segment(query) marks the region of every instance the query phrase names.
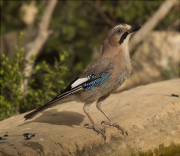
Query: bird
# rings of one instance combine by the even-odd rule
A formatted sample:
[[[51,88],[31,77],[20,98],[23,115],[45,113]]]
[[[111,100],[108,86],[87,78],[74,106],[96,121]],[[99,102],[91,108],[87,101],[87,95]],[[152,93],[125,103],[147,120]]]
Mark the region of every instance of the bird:
[[[92,125],[88,124],[83,125],[87,128],[92,129],[99,134],[100,134],[106,139],[105,135],[106,131],[95,124],[89,113],[90,109],[90,105],[95,101],[97,109],[101,112],[107,117],[108,121],[102,121],[101,124],[112,126],[122,131],[123,136],[124,134],[124,129],[111,119],[103,109],[103,104],[106,98],[108,98],[111,93],[121,86],[124,81],[129,77],[132,69],[129,51],[128,48],[129,39],[132,34],[137,31],[142,27],[139,26],[131,25],[123,23],[115,26],[108,31],[102,43],[102,52],[99,58],[95,61],[83,72],[67,86],[65,90],[60,94],[55,97],[50,101],[46,104],[36,109],[29,113],[24,116],[25,120],[30,119],[37,115],[38,113],[43,111],[55,105],[73,101],[84,103],[83,109],[85,113],[91,122]]]

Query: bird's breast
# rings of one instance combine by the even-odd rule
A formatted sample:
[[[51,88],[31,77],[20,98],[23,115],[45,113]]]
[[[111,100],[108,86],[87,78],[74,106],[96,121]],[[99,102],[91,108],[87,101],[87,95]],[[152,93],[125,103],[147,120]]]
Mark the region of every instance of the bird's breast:
[[[130,72],[126,66],[125,66],[124,70],[123,70],[118,74],[117,79],[117,88],[121,86],[124,81],[129,77],[130,73]]]

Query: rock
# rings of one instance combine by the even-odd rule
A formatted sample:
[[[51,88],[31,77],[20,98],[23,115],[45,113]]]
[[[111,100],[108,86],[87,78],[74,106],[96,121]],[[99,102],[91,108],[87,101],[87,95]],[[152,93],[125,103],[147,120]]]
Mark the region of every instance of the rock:
[[[41,113],[31,120],[24,121],[24,114],[14,116],[0,122],[1,126],[0,137],[2,137],[0,141],[1,142],[0,151],[1,155],[10,155],[14,156],[23,155],[23,156],[52,155],[56,156],[81,155],[85,156],[88,155],[115,155],[127,156],[134,155],[163,155],[168,152],[177,156],[180,152],[180,137],[179,133],[180,127],[180,106],[179,97],[171,96],[172,94],[179,95],[179,79],[175,79],[142,86],[116,94],[112,94],[105,102],[104,109],[110,117],[126,130],[127,134],[123,136],[120,130],[113,127],[105,126],[99,126],[105,128],[106,132],[106,140],[104,141],[103,137],[92,130],[83,127],[85,124],[90,122],[83,112],[83,104],[72,102],[56,106]],[[101,121],[106,120],[102,113],[96,109],[95,104],[92,104],[90,113],[96,124],[100,125]],[[5,137],[4,135],[9,135]]]

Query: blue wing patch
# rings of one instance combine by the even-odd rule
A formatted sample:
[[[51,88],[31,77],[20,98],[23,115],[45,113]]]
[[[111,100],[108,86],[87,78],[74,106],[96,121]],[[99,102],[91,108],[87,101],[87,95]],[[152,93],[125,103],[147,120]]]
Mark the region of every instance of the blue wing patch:
[[[97,75],[92,75],[88,76],[90,77],[90,80],[82,84],[83,87],[85,91],[93,88],[99,86],[107,81],[111,75],[111,73],[106,73],[100,76],[99,74]]]

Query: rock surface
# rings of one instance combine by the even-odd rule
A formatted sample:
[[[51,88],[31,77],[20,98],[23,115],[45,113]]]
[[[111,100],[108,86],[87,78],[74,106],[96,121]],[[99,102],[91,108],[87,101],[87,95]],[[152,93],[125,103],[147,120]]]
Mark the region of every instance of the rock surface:
[[[56,106],[41,113],[31,120],[25,121],[23,117],[25,114],[18,115],[7,119],[0,122],[0,137],[2,137],[0,141],[0,155],[22,156],[51,155],[57,156],[80,155],[86,156],[87,155],[110,155],[114,156],[119,155],[123,156],[134,155],[160,155],[163,153],[173,152],[177,156],[179,155],[180,151],[179,147],[180,147],[180,97],[170,96],[173,94],[179,95],[180,89],[179,79],[175,79],[173,80],[165,81],[142,86],[116,94],[112,94],[105,102],[104,109],[111,118],[126,130],[127,134],[123,136],[121,132],[114,127],[104,126],[100,126],[106,128],[106,140],[104,141],[103,137],[92,130],[83,127],[85,124],[90,122],[83,112],[83,104],[72,102]],[[101,121],[106,120],[102,113],[97,110],[94,103],[92,104],[90,113],[96,124],[100,125]],[[29,139],[25,139],[23,135],[25,133],[29,133]],[[35,134],[35,137],[30,135]]]

